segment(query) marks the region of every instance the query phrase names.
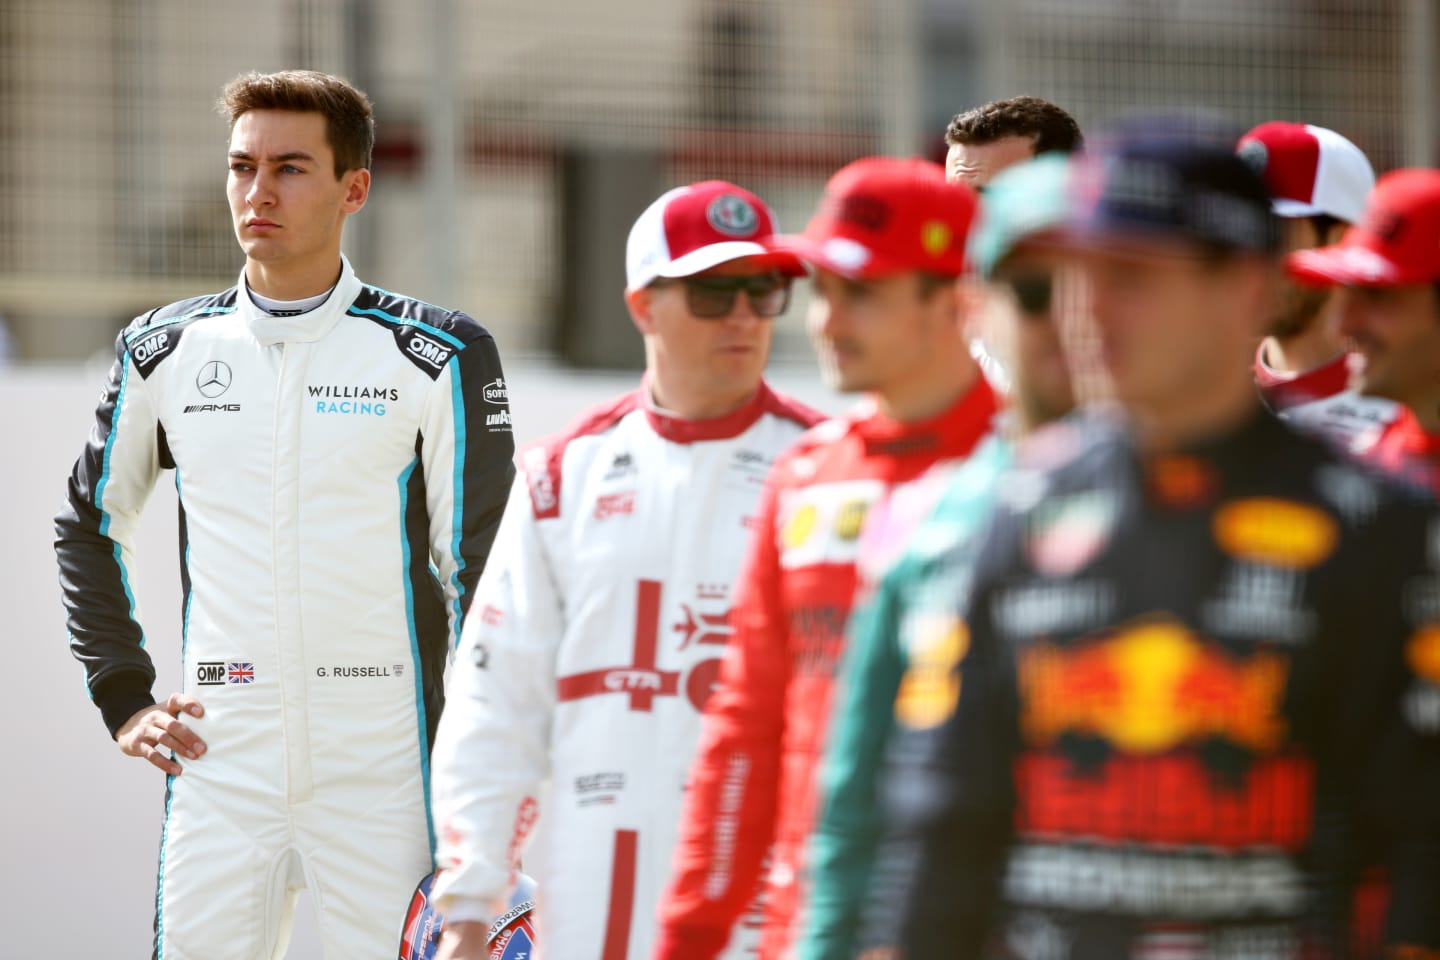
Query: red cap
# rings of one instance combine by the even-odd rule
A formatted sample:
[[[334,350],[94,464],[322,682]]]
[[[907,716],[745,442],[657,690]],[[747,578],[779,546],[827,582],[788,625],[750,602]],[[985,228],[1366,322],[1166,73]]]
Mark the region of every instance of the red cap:
[[[911,271],[924,271],[943,276],[957,276],[964,272],[967,235],[978,207],[975,193],[966,184],[947,184],[942,166],[923,160],[872,157],[849,163],[830,178],[818,211],[802,234],[778,236],[769,244],[775,249],[790,251],[819,268],[854,279],[868,279]]]
[[[1361,222],[1347,231],[1338,244],[1294,253],[1286,258],[1287,270],[1297,278],[1320,285],[1399,286],[1440,281],[1440,169],[1402,169],[1384,175],[1377,183]]]
[[[1272,199],[1272,210],[1278,216],[1290,218],[1327,215],[1351,224],[1358,222],[1375,181],[1373,168],[1363,152],[1352,142],[1334,131],[1306,124],[1275,121],[1258,125],[1239,140],[1236,152],[1261,176]]]
[[[659,277],[672,278],[692,276],[731,260],[755,256],[786,275],[805,276],[804,265],[792,254],[776,252],[765,246],[774,233],[774,216],[760,197],[730,182],[712,180],[672,189],[653,202],[635,222],[627,239],[627,290],[641,289]]]

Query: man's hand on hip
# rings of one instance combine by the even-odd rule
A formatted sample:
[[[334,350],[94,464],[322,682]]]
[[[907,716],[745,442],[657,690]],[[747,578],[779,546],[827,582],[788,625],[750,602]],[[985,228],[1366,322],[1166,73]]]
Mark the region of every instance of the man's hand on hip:
[[[477,921],[461,921],[451,924],[447,923],[436,958],[436,960],[488,960],[489,952],[487,940],[490,925]]]
[[[179,717],[182,712],[195,717],[204,716],[204,708],[194,697],[181,693],[173,693],[165,702],[146,707],[131,716],[117,732],[116,741],[126,755],[143,758],[169,775],[181,775],[181,765],[161,750],[170,751],[181,757],[196,759],[206,751],[206,744]]]

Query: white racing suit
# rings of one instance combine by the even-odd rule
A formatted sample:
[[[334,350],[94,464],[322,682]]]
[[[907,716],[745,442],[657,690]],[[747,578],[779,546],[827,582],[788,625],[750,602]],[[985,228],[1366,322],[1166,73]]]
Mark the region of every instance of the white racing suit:
[[[412,889],[432,864],[432,829],[427,821],[428,749],[441,706],[443,665],[499,524],[514,468],[506,390],[492,337],[467,316],[361,284],[346,262],[337,285],[322,305],[300,316],[271,316],[254,305],[244,286],[164,307],[136,319],[117,339],[117,358],[57,523],[57,546],[73,651],[85,667],[90,692],[111,733],[152,700],[153,670],[129,580],[134,534],[144,502],[163,468],[174,468],[181,513],[184,690],[204,704],[204,718],[185,718],[209,748],[169,782],[157,893],[155,955],[162,960],[248,960],[283,955],[297,889],[311,889],[327,959],[393,958]]]
[[[539,950],[550,960],[649,960],[655,927],[655,908],[668,876],[686,778],[698,736],[700,711],[717,678],[729,630],[730,589],[749,539],[768,465],[820,415],[762,388],[745,408],[716,420],[687,422],[652,408],[647,387],[587,414],[564,435],[524,451],[518,478],[447,684],[448,704],[434,753],[434,802],[441,872],[434,891],[448,920],[490,920],[503,905],[519,857],[538,884]],[[756,939],[750,931],[729,956],[744,956]],[[537,841],[527,853],[526,838],[538,819]]]

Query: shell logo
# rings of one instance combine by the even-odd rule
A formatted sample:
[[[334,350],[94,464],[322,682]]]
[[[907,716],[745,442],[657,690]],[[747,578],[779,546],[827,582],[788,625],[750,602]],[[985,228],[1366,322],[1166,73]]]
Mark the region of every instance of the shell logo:
[[[781,536],[782,545],[788,549],[794,549],[804,544],[810,537],[814,531],[817,522],[818,512],[815,504],[804,504],[789,519],[784,526]]]
[[[936,727],[952,715],[958,703],[961,686],[961,675],[955,668],[969,651],[970,636],[967,624],[952,615],[935,617],[918,627],[919,639],[910,653],[910,663],[901,681],[895,703],[895,715],[898,722],[907,728],[919,730]]]
[[[1338,525],[1330,515],[1314,507],[1289,501],[1269,498],[1248,498],[1227,503],[1216,511],[1212,524],[1212,531],[1219,546],[1229,554],[1240,559],[1292,569],[1310,569],[1332,555],[1338,540]]]
[[[1406,660],[1414,674],[1432,683],[1440,684],[1440,626],[1430,625],[1420,629],[1413,634],[1407,643],[1405,651]]]

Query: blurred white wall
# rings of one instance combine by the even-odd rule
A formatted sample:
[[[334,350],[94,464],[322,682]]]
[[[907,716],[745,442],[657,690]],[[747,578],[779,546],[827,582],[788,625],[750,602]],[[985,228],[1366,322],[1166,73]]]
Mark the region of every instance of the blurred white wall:
[[[67,475],[85,439],[105,372],[103,364],[88,367],[0,368],[0,408],[10,413],[0,421],[0,504],[0,613],[6,624],[9,694],[0,699],[0,731],[6,731],[10,755],[0,796],[0,958],[45,957],[49,960],[136,958],[149,955],[159,837],[163,812],[164,776],[156,769],[118,753],[86,695],[82,670],[69,654],[52,547],[52,519],[62,500]],[[179,588],[174,485],[162,480],[148,506],[140,536],[134,581],[158,674],[156,693],[161,697],[179,685]],[[560,429],[585,406],[630,388],[636,381],[628,374],[576,374],[521,362],[506,364],[519,442]],[[776,371],[771,382],[822,409],[838,413],[846,402],[821,386],[812,367]],[[289,958],[304,960],[321,956],[308,902],[303,897]]]

